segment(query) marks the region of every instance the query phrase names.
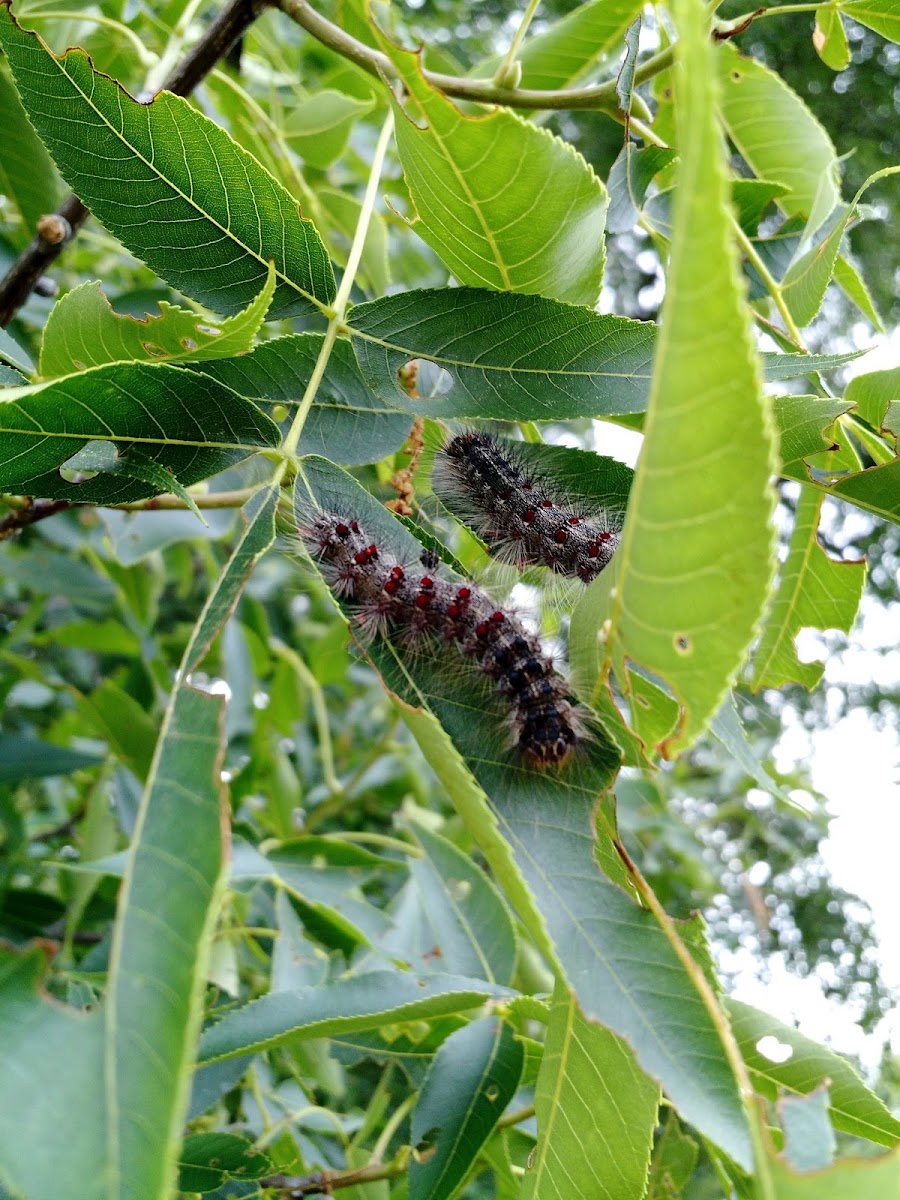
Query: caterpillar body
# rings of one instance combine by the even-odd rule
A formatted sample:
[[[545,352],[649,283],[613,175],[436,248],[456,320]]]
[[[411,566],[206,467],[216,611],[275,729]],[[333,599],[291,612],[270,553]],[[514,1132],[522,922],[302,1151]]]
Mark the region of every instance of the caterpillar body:
[[[610,561],[619,543],[620,523],[607,513],[591,513],[557,495],[551,480],[533,470],[516,449],[515,445],[478,430],[467,430],[449,439],[436,455],[431,486],[440,500],[487,543],[489,552],[520,567],[538,563],[589,584]]]
[[[377,545],[353,516],[318,510],[302,523],[299,533],[330,587],[351,605],[357,625],[370,634],[398,635],[409,645],[425,637],[436,647],[451,646],[476,662],[510,704],[509,724],[520,753],[532,766],[560,766],[571,754],[583,729],[575,701],[570,697],[569,688],[534,634],[530,633],[515,614],[501,609],[483,589],[472,583],[441,579],[430,558],[428,565],[403,563],[386,547]]]

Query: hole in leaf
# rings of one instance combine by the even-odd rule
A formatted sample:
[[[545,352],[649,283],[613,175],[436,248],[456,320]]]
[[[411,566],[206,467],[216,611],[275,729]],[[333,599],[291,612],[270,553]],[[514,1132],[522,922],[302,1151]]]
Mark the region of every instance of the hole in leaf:
[[[814,627],[802,627],[794,637],[794,644],[798,660],[802,663],[824,663],[828,656],[828,647],[821,631]]]
[[[397,377],[399,385],[412,399],[436,399],[447,395],[454,385],[454,379],[449,371],[426,359],[412,359],[398,369]]]
[[[772,1035],[765,1035],[756,1042],[756,1050],[767,1059],[777,1064],[785,1063],[793,1056],[793,1048]]]
[[[189,351],[197,348],[198,344],[194,339],[187,337],[181,338],[181,344],[184,349]]]
[[[94,478],[101,472],[113,470],[117,463],[118,457],[115,445],[107,441],[94,440],[87,443],[58,468],[60,477],[68,483],[79,484]]]
[[[155,358],[167,358],[169,353],[157,344],[149,341],[145,341],[141,343],[142,347],[149,356]]]
[[[419,1140],[413,1148],[412,1154],[415,1161],[421,1164],[425,1163],[433,1157],[437,1148],[437,1142],[440,1132],[440,1127],[434,1126],[427,1131]]]
[[[635,703],[641,707],[648,709],[650,708],[650,702],[646,697],[638,695],[634,697]]]
[[[489,1102],[493,1102],[497,1100],[500,1094],[499,1087],[495,1084],[490,1084],[485,1090],[485,1097]]]
[[[736,82],[740,82],[743,78],[742,73],[738,70],[731,70],[731,76],[732,80]]]
[[[73,364],[77,370],[87,370],[87,365],[83,362],[79,360],[73,360]]]
[[[691,644],[689,638],[685,635],[679,634],[674,636],[674,645],[677,652],[684,655],[691,653]]]
[[[221,328],[211,325],[199,324],[195,327],[197,332],[212,337],[220,336],[222,332]]]

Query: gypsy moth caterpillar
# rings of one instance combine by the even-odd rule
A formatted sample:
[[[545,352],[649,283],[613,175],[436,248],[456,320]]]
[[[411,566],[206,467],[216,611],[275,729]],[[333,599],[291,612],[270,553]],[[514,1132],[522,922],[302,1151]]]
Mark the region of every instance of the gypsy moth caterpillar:
[[[464,655],[475,660],[510,705],[509,724],[521,755],[534,766],[559,766],[569,757],[583,728],[567,684],[534,636],[514,613],[504,610],[477,584],[441,578],[432,562],[401,562],[389,547],[372,539],[354,516],[318,509],[302,519],[298,533],[332,589],[349,603],[358,626],[368,634],[398,635],[411,644],[424,637],[438,652],[441,646],[454,646]]]
[[[515,444],[488,433],[469,429],[450,438],[436,455],[432,478],[433,491],[461,521],[470,526],[487,544],[491,554],[521,567],[531,564],[546,565],[556,572],[590,583],[609,563],[619,543],[620,523],[614,516],[603,511],[592,512],[560,495],[552,480],[525,461]]]

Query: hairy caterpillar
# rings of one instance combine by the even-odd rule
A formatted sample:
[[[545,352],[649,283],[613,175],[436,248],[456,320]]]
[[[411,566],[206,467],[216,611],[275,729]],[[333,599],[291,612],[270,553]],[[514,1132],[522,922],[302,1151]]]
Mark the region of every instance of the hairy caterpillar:
[[[551,480],[533,470],[513,444],[479,430],[467,430],[449,439],[436,455],[432,479],[433,491],[461,521],[470,526],[487,544],[490,553],[521,567],[530,564],[546,565],[556,572],[590,583],[609,563],[619,543],[620,523],[606,513],[588,513],[556,494]]]
[[[354,517],[329,511],[315,511],[301,522],[299,533],[330,587],[353,606],[357,624],[370,634],[400,633],[408,642],[416,642],[420,635],[430,636],[436,644],[454,644],[462,654],[474,659],[511,705],[509,723],[522,757],[535,766],[559,766],[569,757],[583,728],[565,680],[557,673],[539,641],[514,614],[501,610],[486,592],[476,585],[438,578],[433,556],[422,563],[404,564],[386,547],[377,546]]]

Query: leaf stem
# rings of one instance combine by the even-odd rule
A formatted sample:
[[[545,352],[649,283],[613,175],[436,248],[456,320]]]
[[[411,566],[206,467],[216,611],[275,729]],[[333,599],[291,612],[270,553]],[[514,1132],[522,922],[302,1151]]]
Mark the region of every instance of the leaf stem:
[[[515,68],[519,50],[539,5],[541,0],[530,0],[509,47],[501,62],[494,76],[494,80],[502,87],[501,81],[510,79]]]
[[[548,90],[499,87],[491,81],[434,72],[423,68],[422,73],[426,81],[446,95],[481,103],[540,110],[604,110],[613,116],[619,111],[614,79],[598,85],[581,88]],[[387,55],[364,44],[317,12],[306,0],[276,0],[277,7],[319,41],[373,76],[391,79],[397,78],[397,70]],[[674,52],[671,45],[648,59],[635,71],[635,86],[668,68],[672,64]]]
[[[281,452],[285,460],[293,460],[296,456],[299,440],[319,386],[324,375],[337,335],[342,329],[350,294],[362,254],[372,214],[388,144],[393,130],[393,111],[390,110],[383,124],[374,153],[368,181],[346,267],[332,307],[329,323],[311,376],[291,426],[282,445]]]
[[[680,936],[673,920],[666,911],[619,839],[614,839],[614,845],[635,885],[643,903],[651,912],[669,941],[705,1007],[722,1045],[726,1058],[737,1083],[747,1120],[756,1170],[757,1200],[775,1200],[774,1186],[769,1169],[767,1153],[761,1129],[759,1114],[755,1106],[754,1093],[748,1070],[726,1016],[704,972]]]
[[[740,225],[735,216],[731,217],[736,238],[743,252],[760,277],[780,314],[789,335],[799,346],[803,347],[803,339],[786,303],[779,283],[771,274],[749,238]]]

